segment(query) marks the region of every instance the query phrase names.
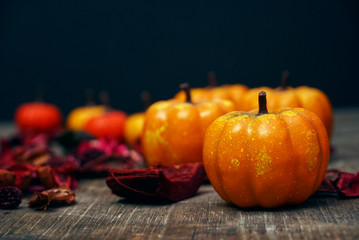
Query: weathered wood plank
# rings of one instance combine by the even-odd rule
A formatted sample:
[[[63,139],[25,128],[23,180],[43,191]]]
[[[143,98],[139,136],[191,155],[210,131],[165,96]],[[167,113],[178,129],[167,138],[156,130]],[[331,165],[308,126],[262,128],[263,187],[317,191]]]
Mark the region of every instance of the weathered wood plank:
[[[210,185],[203,185],[195,197],[174,204],[162,205],[135,204],[119,198],[111,194],[105,183],[104,179],[81,180],[80,187],[76,192],[77,196],[77,203],[71,206],[59,208],[50,208],[47,212],[33,210],[27,207],[27,200],[30,196],[25,199],[17,210],[0,210],[0,239],[150,239],[315,239],[359,239],[359,199],[342,200],[335,198],[327,198],[313,197],[301,205],[270,210],[257,209],[245,210],[227,204],[216,194]],[[358,149],[359,137],[359,109],[335,111],[336,126],[332,143],[337,148],[331,159],[330,167],[337,167],[350,172],[359,171]]]

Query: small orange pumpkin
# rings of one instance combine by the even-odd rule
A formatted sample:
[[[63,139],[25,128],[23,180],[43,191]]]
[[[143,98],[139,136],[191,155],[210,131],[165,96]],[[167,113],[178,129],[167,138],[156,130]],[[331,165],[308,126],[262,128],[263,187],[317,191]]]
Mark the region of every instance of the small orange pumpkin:
[[[227,84],[219,86],[216,85],[217,83],[215,75],[212,71],[208,75],[209,82],[209,86],[205,88],[197,88],[191,89],[191,98],[194,103],[198,103],[204,101],[209,101],[219,99],[225,100],[229,100],[233,102],[236,110],[238,110],[245,92],[248,91],[248,87],[244,85],[240,84]],[[181,91],[176,94],[174,98],[181,101],[185,101],[186,97],[185,92]]]
[[[214,188],[224,200],[241,207],[251,207],[260,206],[268,208],[289,204],[297,204],[304,201],[317,191],[324,177],[329,159],[329,140],[324,126],[319,118],[313,113],[306,109],[300,108],[291,108],[275,110],[268,114],[266,107],[266,93],[262,91],[259,95],[259,111],[243,112],[238,111],[229,113],[218,118],[208,127],[204,140],[203,155],[203,161],[207,175]]]
[[[321,90],[314,88],[306,86],[302,86],[294,88],[288,86],[289,76],[289,72],[283,72],[282,82],[281,86],[274,89],[266,87],[255,88],[251,89],[245,93],[239,106],[239,110],[244,111],[248,111],[257,108],[257,96],[258,92],[263,91],[267,92],[268,100],[268,109],[275,109],[283,107],[295,107],[306,108],[314,113],[322,120],[325,127],[328,133],[328,137],[332,137],[333,122],[333,118],[332,107],[329,99]]]
[[[149,107],[145,114],[145,120],[141,143],[142,150],[148,165],[151,166],[157,164],[172,165],[193,162],[202,162],[202,153],[203,141],[206,129],[216,118],[234,109],[233,103],[225,100],[219,100],[195,104],[191,102],[190,90],[187,83],[181,86],[185,90],[187,97],[187,102],[182,102],[175,100],[160,101],[153,104]]]

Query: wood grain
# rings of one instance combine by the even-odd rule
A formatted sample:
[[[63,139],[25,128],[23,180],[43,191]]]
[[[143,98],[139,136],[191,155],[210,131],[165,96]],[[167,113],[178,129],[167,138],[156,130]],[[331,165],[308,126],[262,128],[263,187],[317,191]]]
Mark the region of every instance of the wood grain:
[[[104,179],[90,179],[80,181],[80,188],[76,190],[77,198],[77,203],[68,207],[56,208],[50,208],[47,212],[33,210],[27,207],[28,195],[17,210],[0,210],[0,239],[146,239],[359,239],[359,199],[340,200],[334,197],[312,197],[301,205],[270,210],[257,209],[245,210],[226,204],[214,191],[210,185],[203,185],[196,196],[181,202],[165,205],[153,205],[132,203],[111,194],[105,183]],[[335,111],[335,130],[332,142],[336,150],[331,158],[330,167],[334,167],[351,172],[359,171],[359,108],[353,109],[341,109]],[[4,136],[4,127],[8,133],[11,126],[1,125],[0,131]]]

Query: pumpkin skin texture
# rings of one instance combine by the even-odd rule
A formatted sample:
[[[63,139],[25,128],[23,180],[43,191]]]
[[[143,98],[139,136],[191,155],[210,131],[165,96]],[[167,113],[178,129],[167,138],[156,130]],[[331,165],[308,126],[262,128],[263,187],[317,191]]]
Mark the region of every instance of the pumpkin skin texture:
[[[148,108],[145,114],[145,120],[141,143],[142,150],[148,165],[150,166],[158,164],[169,165],[173,165],[192,162],[202,162],[203,139],[207,128],[216,118],[234,109],[233,103],[229,101],[221,100],[210,102],[203,102],[196,104],[185,102],[181,102],[174,100],[169,100],[165,101],[160,101],[153,104]]]
[[[55,130],[61,128],[62,116],[61,112],[55,105],[47,103],[36,102],[32,103],[25,103],[21,105],[16,109],[15,116],[15,121],[17,125],[22,131],[26,131],[45,132]]]
[[[329,159],[329,140],[324,126],[319,118],[313,113],[306,109],[300,108],[287,108],[256,116],[257,111],[245,112],[238,111],[229,113],[218,118],[208,127],[204,140],[203,155],[203,161],[208,178],[216,191],[225,201],[244,208],[261,206],[267,208],[277,207],[288,204],[298,204],[304,201],[317,191],[325,175]]]
[[[117,111],[110,111],[100,116],[91,118],[85,125],[84,127],[84,131],[88,132],[90,134],[98,138],[108,137],[112,137],[120,141],[123,141],[124,127],[127,116],[124,112],[116,110]]]
[[[67,118],[66,125],[69,129],[77,131],[79,131],[83,130],[85,125],[88,121],[94,117],[97,117],[103,115],[106,111],[106,107],[101,105],[98,105],[94,106],[85,106],[76,108],[70,112]]]

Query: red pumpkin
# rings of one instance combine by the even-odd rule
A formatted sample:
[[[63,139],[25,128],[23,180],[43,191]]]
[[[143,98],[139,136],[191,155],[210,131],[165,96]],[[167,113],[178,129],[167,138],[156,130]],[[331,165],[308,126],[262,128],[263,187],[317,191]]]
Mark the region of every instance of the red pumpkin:
[[[44,132],[59,129],[61,126],[62,119],[62,115],[59,109],[55,105],[46,103],[36,102],[31,103],[25,103],[21,105],[16,109],[15,116],[15,121],[18,127],[23,131],[27,131]]]
[[[94,117],[87,121],[87,122],[84,127],[84,130],[90,134],[98,138],[107,137],[112,137],[120,141],[123,140],[125,122],[126,122],[127,114],[121,111],[115,110],[114,111],[110,111],[100,116]]]
[[[259,111],[243,112],[231,112],[216,119],[208,128],[204,139],[203,160],[207,175],[214,188],[224,200],[241,207],[253,207],[260,206],[269,208],[289,204],[297,204],[304,201],[317,191],[324,178],[329,159],[329,142],[326,130],[322,122],[315,114],[304,108],[290,108],[275,110],[268,112],[266,108],[266,97],[265,92],[261,92],[259,98],[260,106]]]

